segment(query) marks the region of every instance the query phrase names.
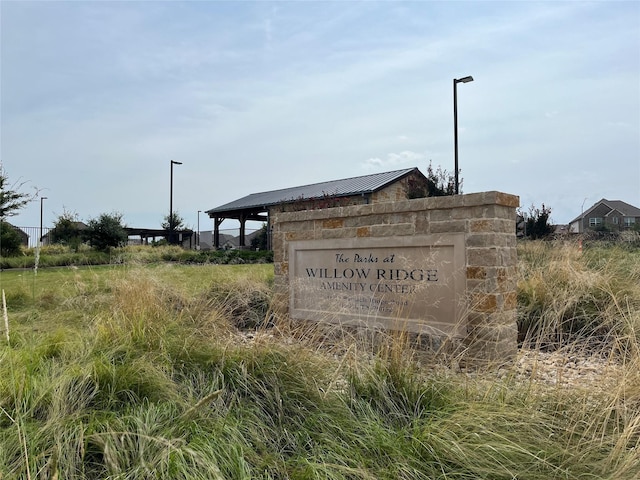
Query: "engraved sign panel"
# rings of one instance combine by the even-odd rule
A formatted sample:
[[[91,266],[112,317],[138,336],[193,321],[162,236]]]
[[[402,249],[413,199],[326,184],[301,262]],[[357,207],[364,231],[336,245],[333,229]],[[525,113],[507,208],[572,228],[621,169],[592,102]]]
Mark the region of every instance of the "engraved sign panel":
[[[291,318],[371,326],[436,334],[463,336],[462,315],[464,311],[465,265],[464,234],[445,234],[378,238],[299,241],[289,243],[290,306]]]

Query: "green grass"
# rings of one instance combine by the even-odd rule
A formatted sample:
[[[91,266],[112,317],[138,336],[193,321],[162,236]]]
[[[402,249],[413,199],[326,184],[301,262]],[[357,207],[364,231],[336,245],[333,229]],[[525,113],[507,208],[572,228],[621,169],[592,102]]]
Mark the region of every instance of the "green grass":
[[[250,264],[273,263],[273,251],[233,250],[218,250],[200,251],[184,249],[177,246],[130,246],[113,249],[108,253],[94,250],[84,244],[76,251],[62,245],[42,246],[39,252],[34,248],[23,248],[20,255],[9,257],[0,257],[0,269],[30,269],[35,267],[37,256],[39,268],[50,267],[104,265],[114,265],[128,263],[144,264],[169,262],[183,264]]]
[[[636,348],[616,357],[624,370],[612,388],[560,388],[483,370],[470,375],[435,364],[425,364],[419,353],[407,350],[401,336],[389,336],[378,349],[348,339],[323,343],[320,335],[289,325],[286,319],[273,318],[269,308],[273,265],[183,265],[129,261],[117,266],[48,269],[1,272],[0,283],[7,296],[10,331],[9,345],[0,335],[0,479],[6,479],[433,479],[632,479],[640,476],[640,365]],[[611,289],[584,310],[596,309],[599,320],[610,326],[617,311],[628,315],[614,331],[632,345],[638,340],[630,332],[639,312],[634,299],[634,252],[588,251],[582,257],[533,244],[521,250],[521,315],[531,320],[550,317],[549,305],[560,306],[563,282],[576,285],[572,276],[606,276],[590,294]],[[569,267],[564,275],[550,270],[551,261]],[[544,294],[537,318],[530,305]],[[535,279],[537,274],[557,283],[555,288]],[[238,328],[249,329],[251,336],[243,335]]]

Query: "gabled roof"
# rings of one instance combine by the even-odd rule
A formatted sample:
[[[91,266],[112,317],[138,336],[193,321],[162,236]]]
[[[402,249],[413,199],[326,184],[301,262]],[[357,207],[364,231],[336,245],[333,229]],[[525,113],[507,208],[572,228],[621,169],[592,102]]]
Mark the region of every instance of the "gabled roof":
[[[343,179],[284,189],[251,194],[234,201],[209,210],[205,212],[211,217],[218,213],[222,213],[232,211],[253,209],[266,211],[269,206],[285,203],[291,203],[297,201],[323,198],[327,196],[336,197],[352,196],[371,193],[379,190],[415,171],[421,174],[417,168],[412,168]]]
[[[612,200],[602,199],[597,202],[591,207],[583,213],[569,223],[573,223],[579,220],[588,216],[593,210],[602,205],[604,205],[610,209],[605,216],[615,210],[619,212],[626,217],[640,217],[640,208],[638,208],[625,202],[618,200]]]

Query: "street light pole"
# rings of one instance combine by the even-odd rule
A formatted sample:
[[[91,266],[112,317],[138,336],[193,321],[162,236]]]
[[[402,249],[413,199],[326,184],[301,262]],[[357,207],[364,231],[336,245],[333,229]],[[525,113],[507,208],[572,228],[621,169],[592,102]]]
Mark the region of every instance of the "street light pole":
[[[470,82],[474,80],[472,76],[468,76],[458,79],[453,78],[453,93],[454,115],[454,165],[455,187],[455,194],[458,195],[459,193],[459,178],[458,155],[458,139],[457,116],[457,83],[466,83]]]
[[[198,248],[196,249],[200,250],[200,225],[199,216],[201,212],[202,211],[198,210],[197,215],[197,246]]]
[[[170,209],[168,223],[169,221],[169,240],[170,245],[172,243],[173,235],[172,236],[174,224],[173,223],[173,165],[180,165],[183,163],[177,161],[171,160],[170,165]]]
[[[40,232],[38,244],[39,245],[41,244],[43,235],[43,201],[48,198],[46,197],[41,197],[40,200],[40,227]]]

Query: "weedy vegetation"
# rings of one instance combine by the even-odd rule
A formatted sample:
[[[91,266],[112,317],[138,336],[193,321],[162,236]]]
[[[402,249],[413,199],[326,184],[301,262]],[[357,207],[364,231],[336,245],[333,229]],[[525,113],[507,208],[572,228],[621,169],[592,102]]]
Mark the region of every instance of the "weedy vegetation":
[[[118,265],[50,269],[2,271],[0,286],[6,293],[8,336],[0,335],[0,479],[15,479],[597,479],[631,479],[640,477],[640,252],[614,248],[588,248],[580,255],[576,245],[528,242],[519,247],[519,326],[523,351],[555,351],[597,357],[613,367],[601,382],[577,383],[568,387],[521,376],[509,368],[463,371],[433,355],[412,349],[404,335],[383,332],[376,343],[350,332],[292,323],[275,315],[271,307],[273,272],[272,265],[194,265],[140,260],[129,250]]]

